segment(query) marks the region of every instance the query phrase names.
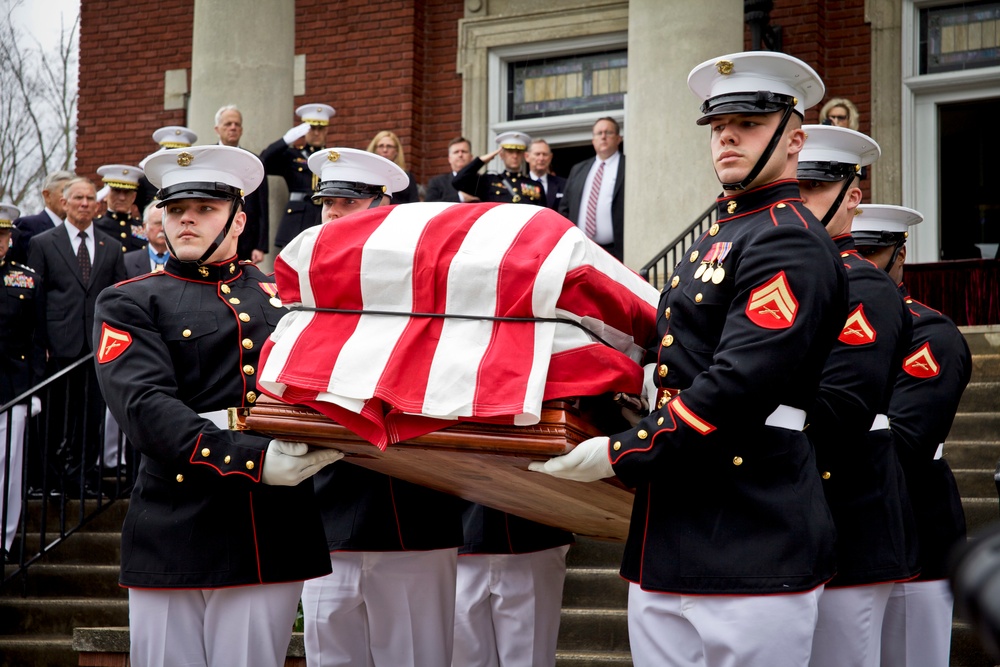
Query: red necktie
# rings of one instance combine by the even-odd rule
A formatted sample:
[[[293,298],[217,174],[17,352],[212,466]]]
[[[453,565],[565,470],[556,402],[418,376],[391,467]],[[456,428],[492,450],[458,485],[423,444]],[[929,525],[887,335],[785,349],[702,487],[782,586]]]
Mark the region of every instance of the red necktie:
[[[588,199],[585,220],[585,230],[587,237],[593,239],[596,237],[597,225],[597,205],[601,187],[605,162],[601,161],[595,174]]]

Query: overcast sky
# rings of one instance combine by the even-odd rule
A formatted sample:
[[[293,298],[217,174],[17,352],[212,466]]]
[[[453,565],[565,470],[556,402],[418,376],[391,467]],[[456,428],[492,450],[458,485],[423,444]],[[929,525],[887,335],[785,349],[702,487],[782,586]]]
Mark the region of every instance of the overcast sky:
[[[25,30],[40,43],[46,49],[55,48],[59,42],[59,32],[61,26],[70,27],[80,9],[80,0],[26,0],[12,14],[15,23]],[[23,46],[34,46],[33,41]]]

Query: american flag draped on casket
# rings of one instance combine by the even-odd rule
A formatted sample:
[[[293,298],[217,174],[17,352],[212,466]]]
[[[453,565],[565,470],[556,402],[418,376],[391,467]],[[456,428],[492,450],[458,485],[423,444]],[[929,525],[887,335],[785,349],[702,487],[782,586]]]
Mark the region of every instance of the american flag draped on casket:
[[[642,385],[642,345],[655,334],[656,290],[590,240],[555,211],[528,205],[422,203],[372,209],[306,230],[286,246],[274,263],[280,301],[291,309],[265,344],[258,385],[265,393],[286,402],[310,406],[379,447],[444,428],[459,420],[528,425],[538,422],[543,401],[618,391],[640,393]]]

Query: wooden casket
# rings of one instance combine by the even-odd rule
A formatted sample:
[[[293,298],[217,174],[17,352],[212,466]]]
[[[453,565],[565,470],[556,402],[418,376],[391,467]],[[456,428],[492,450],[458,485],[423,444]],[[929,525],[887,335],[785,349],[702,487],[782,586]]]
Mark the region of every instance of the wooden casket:
[[[464,422],[403,442],[392,444],[383,451],[320,413],[306,407],[281,403],[263,397],[252,409],[230,409],[230,429],[251,430],[274,437],[343,450],[347,462],[588,537],[618,541],[626,538],[634,494],[615,479],[586,483],[564,480],[527,470],[528,463],[568,453],[579,442],[601,434],[569,401],[550,401],[545,404],[540,422],[532,426],[479,424]]]

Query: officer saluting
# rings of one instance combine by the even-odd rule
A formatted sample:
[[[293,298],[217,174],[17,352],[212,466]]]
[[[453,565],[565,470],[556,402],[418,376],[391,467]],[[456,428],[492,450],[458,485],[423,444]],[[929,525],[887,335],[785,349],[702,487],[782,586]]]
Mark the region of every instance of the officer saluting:
[[[679,264],[660,298],[657,340],[650,342],[647,358],[656,362],[654,411],[626,433],[584,441],[569,454],[530,467],[556,476],[587,481],[615,475],[637,490],[621,572],[629,582],[629,634],[634,665],[733,665],[737,655],[741,664],[802,667],[808,663],[820,590],[833,573],[833,528],[811,446],[803,430],[826,357],[846,318],[846,277],[829,236],[801,202],[796,175],[797,157],[805,139],[801,126],[803,112],[822,98],[824,87],[816,73],[803,62],[780,53],[754,52],[723,56],[693,68],[688,85],[703,102],[699,124],[710,125],[713,164],[724,191],[717,203],[717,221]]]
[[[131,209],[136,200],[139,181],[144,174],[140,168],[131,166],[114,164],[102,166],[97,171],[108,190],[106,198],[107,208],[105,215],[93,221],[96,227],[121,243],[122,252],[144,249],[147,244],[142,219],[131,215]]]
[[[39,276],[29,267],[7,259],[15,220],[19,217],[19,208],[9,204],[0,204],[0,324],[0,405],[6,404],[42,380],[45,368],[44,323],[44,304],[39,303]],[[0,496],[0,524],[4,538],[0,545],[0,558],[9,551],[16,533],[21,511],[22,485],[23,439],[28,410],[27,403],[12,407],[9,413],[0,411],[0,494],[7,488],[7,497]],[[40,408],[40,398],[34,397],[31,402],[32,414],[36,414]],[[6,485],[4,480],[5,470],[9,470]]]
[[[910,297],[903,282],[907,228],[923,220],[919,212],[900,206],[870,205],[855,220],[852,232],[859,252],[887,272],[900,291],[913,318],[913,339],[898,373],[888,410],[893,444],[905,474],[917,530],[921,574],[916,580],[893,584],[882,627],[882,666],[948,665],[951,642],[953,597],[947,581],[946,562],[950,549],[966,537],[965,518],[956,482],[943,453],[943,443],[951,428],[963,392],[971,377],[972,357],[963,335],[948,317]]]
[[[879,664],[881,625],[893,581],[907,579],[917,574],[915,530],[902,472],[891,442],[887,414],[893,383],[911,339],[912,322],[894,285],[885,273],[857,253],[850,233],[852,222],[861,212],[861,190],[857,186],[859,170],[875,161],[881,150],[871,138],[846,128],[811,125],[803,127],[808,136],[799,158],[798,175],[805,206],[824,223],[847,270],[849,285],[849,315],[826,363],[819,392],[809,412],[809,437],[814,446],[826,496],[837,530],[837,573],[822,592],[810,666],[820,667],[875,667]]]
[[[500,134],[496,137],[497,149],[488,154],[474,158],[453,177],[452,184],[455,189],[477,197],[484,202],[525,203],[546,206],[546,197],[543,185],[524,173],[524,154],[531,141],[531,137],[522,132],[511,131]],[[499,154],[506,168],[502,173],[486,172],[483,176],[477,172]]]
[[[330,572],[321,525],[310,485],[297,484],[342,455],[332,450],[309,452],[306,445],[224,430],[226,408],[252,405],[258,396],[255,380],[260,348],[284,312],[273,284],[255,266],[236,262],[236,242],[245,225],[242,194],[253,191],[263,178],[263,168],[255,155],[234,147],[206,146],[161,151],[147,159],[145,169],[150,182],[157,186],[170,255],[163,272],[151,273],[106,289],[98,299],[94,332],[98,377],[110,410],[142,458],[122,533],[121,584],[129,589],[132,664],[283,664],[303,580]]]
[[[283,177],[289,192],[289,197],[275,237],[275,245],[279,248],[283,247],[302,231],[321,222],[320,207],[313,199],[316,181],[308,165],[309,157],[325,146],[330,119],[336,114],[334,108],[325,104],[312,103],[297,107],[296,112],[303,122],[291,129],[282,137],[264,149],[260,157],[267,175]]]

